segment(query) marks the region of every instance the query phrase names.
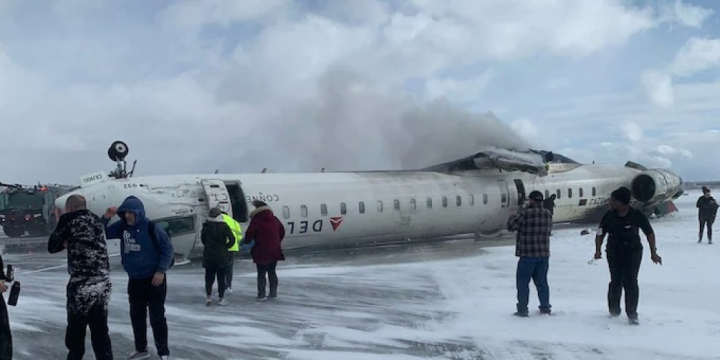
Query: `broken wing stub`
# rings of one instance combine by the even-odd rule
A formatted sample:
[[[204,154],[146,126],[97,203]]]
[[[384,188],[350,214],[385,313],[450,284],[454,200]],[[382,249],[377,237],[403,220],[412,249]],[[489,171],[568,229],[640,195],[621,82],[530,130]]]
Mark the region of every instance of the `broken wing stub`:
[[[542,152],[530,150],[526,151],[489,147],[482,151],[468,157],[450,162],[433,166],[423,169],[429,171],[447,171],[470,170],[486,169],[493,168],[508,171],[522,171],[541,176],[547,176],[549,167],[546,161],[552,161],[552,152]]]

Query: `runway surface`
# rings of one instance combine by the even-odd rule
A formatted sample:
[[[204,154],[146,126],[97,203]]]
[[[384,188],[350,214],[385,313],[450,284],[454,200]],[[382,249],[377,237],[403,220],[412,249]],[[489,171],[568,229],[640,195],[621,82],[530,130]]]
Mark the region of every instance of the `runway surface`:
[[[720,316],[718,312],[717,245],[697,244],[696,193],[676,201],[681,212],[651,221],[658,235],[658,250],[664,259],[664,266],[651,264],[646,250],[641,271],[640,326],[629,326],[624,318],[608,319],[605,299],[609,271],[604,260],[588,263],[594,252],[594,234],[580,236],[580,231],[588,227],[564,226],[554,230],[550,270],[551,302],[557,316],[547,317],[533,314],[527,319],[515,318],[515,257],[512,237],[486,242],[463,240],[344,250],[287,253],[288,260],[277,267],[280,280],[278,300],[256,303],[255,268],[249,259],[236,260],[234,293],[228,295],[229,306],[205,306],[203,269],[196,263],[174,267],[168,274],[167,316],[170,328],[170,344],[172,359],[335,359],[536,359],[553,360],[576,359],[713,359],[720,353]],[[6,245],[3,260],[16,266],[16,278],[24,285],[18,306],[9,308],[16,350],[14,358],[22,360],[64,359],[66,262],[66,254],[47,255],[44,239],[28,240],[21,250],[14,240],[0,239]],[[114,258],[112,279],[114,285],[110,313],[110,327],[116,359],[122,359],[133,349],[126,292],[127,276]],[[535,290],[531,284],[531,308],[538,306]],[[86,359],[94,359],[88,336]],[[149,344],[153,344],[152,333],[148,331]]]

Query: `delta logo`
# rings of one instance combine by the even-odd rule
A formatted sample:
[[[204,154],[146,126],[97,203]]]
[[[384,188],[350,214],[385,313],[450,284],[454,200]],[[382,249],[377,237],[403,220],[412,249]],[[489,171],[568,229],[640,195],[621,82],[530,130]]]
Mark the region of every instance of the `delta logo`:
[[[341,216],[337,217],[331,217],[330,219],[330,223],[333,229],[333,231],[336,231],[338,229],[341,224],[343,220],[343,217]]]

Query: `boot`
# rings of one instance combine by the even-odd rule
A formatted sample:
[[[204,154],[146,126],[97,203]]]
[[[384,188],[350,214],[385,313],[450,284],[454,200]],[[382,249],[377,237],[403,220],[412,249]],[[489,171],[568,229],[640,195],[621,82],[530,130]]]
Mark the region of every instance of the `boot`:
[[[261,277],[263,278],[258,278],[257,288],[258,292],[256,299],[259,300],[265,300],[266,298],[266,281],[265,277]]]

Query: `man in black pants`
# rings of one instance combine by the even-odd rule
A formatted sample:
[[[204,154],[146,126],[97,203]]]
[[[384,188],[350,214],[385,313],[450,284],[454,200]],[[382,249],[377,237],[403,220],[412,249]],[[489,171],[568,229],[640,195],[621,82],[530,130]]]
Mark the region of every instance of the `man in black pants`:
[[[148,310],[157,352],[161,360],[169,359],[168,330],[165,314],[165,304],[167,289],[166,272],[171,266],[174,254],[174,249],[169,237],[161,227],[154,224],[146,217],[144,206],[140,199],[130,195],[118,208],[112,207],[107,210],[102,220],[105,225],[108,238],[121,238],[121,250],[122,264],[129,277],[128,284],[128,297],[130,305],[130,314],[135,343],[135,350],[126,360],[149,359],[149,354],[147,347],[147,316]],[[116,213],[121,219],[108,227],[109,221]]]
[[[87,210],[85,198],[74,194],[67,199],[65,213],[60,217],[56,228],[49,238],[47,250],[51,253],[58,253],[67,248],[68,269],[70,280],[67,287],[67,324],[65,343],[69,351],[66,360],[82,360],[85,353],[86,327],[90,328],[92,345],[96,360],[112,360],[113,356],[108,326],[108,305],[111,291],[110,270],[104,227],[99,218]]]
[[[601,249],[604,238],[609,234],[606,250],[611,279],[609,284],[607,298],[609,310],[612,316],[619,316],[621,312],[620,301],[623,288],[625,292],[625,299],[626,313],[631,324],[639,324],[637,310],[639,298],[639,288],[637,279],[642,259],[643,249],[639,232],[640,228],[646,236],[651,252],[651,260],[657,264],[662,264],[662,259],[656,252],[655,235],[647,217],[644,213],[629,206],[631,195],[630,190],[624,186],[612,192],[610,202],[610,209],[602,219],[596,237],[596,250],[594,258],[598,259],[602,258]]]
[[[718,205],[714,198],[711,195],[710,189],[703,185],[702,189],[703,195],[698,198],[696,205],[698,209],[699,223],[699,238],[698,243],[701,243],[705,226],[707,226],[707,235],[708,243],[712,245],[712,226],[715,220],[718,209]]]

